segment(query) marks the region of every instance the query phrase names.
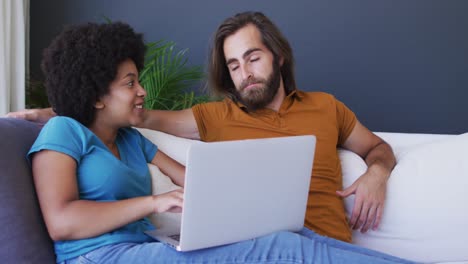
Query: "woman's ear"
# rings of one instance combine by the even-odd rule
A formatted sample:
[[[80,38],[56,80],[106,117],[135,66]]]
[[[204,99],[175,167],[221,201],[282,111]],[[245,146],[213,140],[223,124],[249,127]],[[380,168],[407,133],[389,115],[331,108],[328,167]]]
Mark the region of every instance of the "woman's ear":
[[[94,105],[95,108],[98,109],[102,109],[106,106],[105,105],[102,101],[97,101]]]

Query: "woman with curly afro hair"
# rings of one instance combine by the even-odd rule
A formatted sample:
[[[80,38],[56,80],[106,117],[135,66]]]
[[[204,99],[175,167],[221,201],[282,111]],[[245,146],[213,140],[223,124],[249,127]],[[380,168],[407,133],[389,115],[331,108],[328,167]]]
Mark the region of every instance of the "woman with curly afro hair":
[[[153,241],[142,232],[154,228],[146,217],[153,212],[181,211],[183,193],[181,189],[160,195],[151,195],[151,180],[147,162],[156,165],[178,185],[183,186],[185,168],[158,150],[156,146],[131,127],[142,120],[144,112],[143,106],[146,93],[138,80],[138,71],[143,68],[145,48],[142,35],[135,33],[131,27],[123,23],[97,24],[91,23],[68,27],[55,38],[43,54],[42,68],[45,74],[48,98],[57,116],[47,122],[28,154],[31,160],[36,190],[49,234],[54,241],[57,262],[73,259],[107,245],[126,243],[141,243]]]

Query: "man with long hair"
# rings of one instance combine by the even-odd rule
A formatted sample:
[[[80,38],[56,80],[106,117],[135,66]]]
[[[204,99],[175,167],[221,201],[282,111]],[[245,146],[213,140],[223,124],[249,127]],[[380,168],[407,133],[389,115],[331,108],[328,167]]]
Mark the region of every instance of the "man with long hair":
[[[365,232],[370,228],[377,228],[382,215],[385,197],[387,180],[396,162],[390,146],[371,132],[359,122],[353,112],[330,94],[319,92],[304,92],[297,89],[294,74],[294,60],[292,50],[288,42],[275,25],[264,14],[257,12],[245,12],[226,19],[218,28],[215,34],[209,65],[209,83],[214,92],[224,97],[224,101],[199,104],[190,109],[172,112],[158,111],[148,111],[143,127],[155,129],[179,136],[207,141],[217,141],[312,134],[317,137],[317,144],[308,202],[305,225],[319,234],[350,242],[351,238],[351,227]],[[342,191],[342,178],[340,162],[337,151],[338,146],[359,154],[367,163],[368,169],[356,182]],[[349,223],[346,217],[342,198],[352,194],[356,195],[354,208]]]

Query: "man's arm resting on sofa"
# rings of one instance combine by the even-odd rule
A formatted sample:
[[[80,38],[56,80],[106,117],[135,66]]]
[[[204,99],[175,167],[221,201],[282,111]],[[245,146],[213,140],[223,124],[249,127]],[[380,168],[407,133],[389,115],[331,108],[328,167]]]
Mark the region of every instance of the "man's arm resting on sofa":
[[[141,124],[137,124],[137,127],[161,131],[170,134],[180,137],[199,140],[200,138],[197,125],[191,108],[177,111],[151,110],[146,110],[144,120]],[[50,108],[43,108],[41,109],[26,109],[14,112],[7,113],[6,117],[19,118],[40,123],[45,123],[57,114]]]
[[[337,191],[337,194],[344,197],[355,194],[355,202],[350,220],[350,226],[354,229],[361,229],[362,232],[366,232],[372,225],[373,230],[379,226],[383,212],[388,178],[396,163],[395,157],[391,148],[387,143],[367,129],[358,120],[356,125],[348,138],[342,147],[356,153],[364,159],[368,167],[367,171],[361,176],[350,186],[341,191]]]
[[[42,108],[40,109],[26,109],[14,112],[7,113],[6,116],[7,117],[15,118],[19,118],[34,122],[41,123],[45,123],[51,118],[57,115],[56,114],[52,109],[53,108]]]
[[[191,139],[200,139],[198,128],[192,109],[187,109],[175,111],[155,110],[146,110],[145,117],[143,123],[137,125],[138,127],[161,131],[166,133],[180,137]]]

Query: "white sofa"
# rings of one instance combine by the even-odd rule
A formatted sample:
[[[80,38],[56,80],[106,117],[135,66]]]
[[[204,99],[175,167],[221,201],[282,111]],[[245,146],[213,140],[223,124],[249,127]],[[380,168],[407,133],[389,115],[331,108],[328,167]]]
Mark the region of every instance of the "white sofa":
[[[362,234],[358,231],[353,232],[353,243],[358,245],[419,262],[442,263],[468,263],[468,197],[465,190],[468,186],[468,134],[452,135],[390,133],[376,133],[391,145],[397,158],[398,163],[394,170],[388,183],[387,196],[383,218],[379,229]],[[161,150],[181,163],[185,165],[186,152],[193,141],[155,131],[140,129],[143,134],[159,146]],[[366,165],[360,157],[350,151],[339,150],[345,186],[348,186],[365,171]],[[153,178],[153,193],[160,193],[178,188],[154,166],[150,165]],[[178,224],[180,220],[177,214],[166,213],[152,216],[154,223],[158,226],[163,222],[174,224]],[[349,216],[352,207],[354,196],[345,200],[346,209]]]

